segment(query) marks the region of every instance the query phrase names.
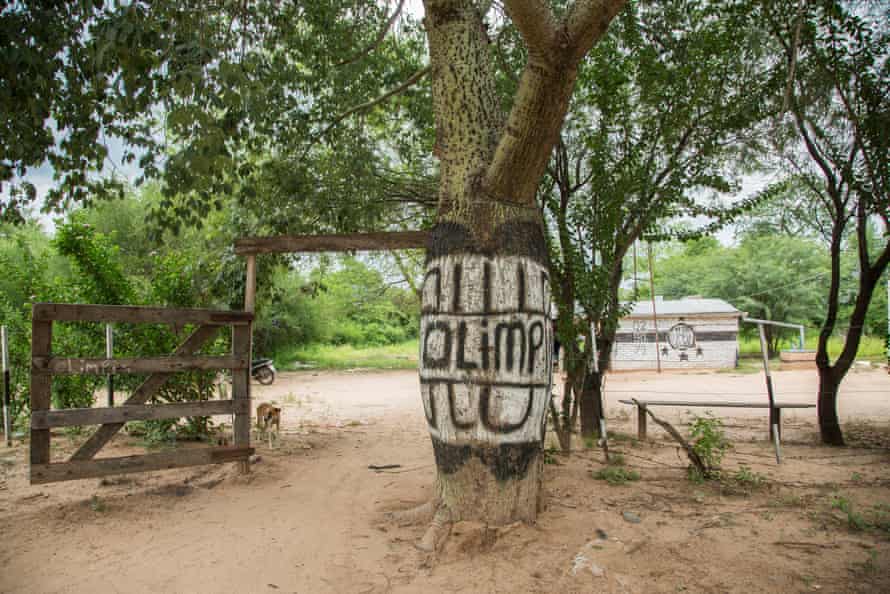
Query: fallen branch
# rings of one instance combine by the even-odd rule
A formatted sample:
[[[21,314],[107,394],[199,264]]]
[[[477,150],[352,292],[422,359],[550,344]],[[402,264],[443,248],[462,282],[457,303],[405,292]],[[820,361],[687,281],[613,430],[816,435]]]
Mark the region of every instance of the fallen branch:
[[[701,474],[701,476],[708,478],[712,476],[712,470],[707,466],[699,455],[674,427],[667,422],[660,419],[653,414],[649,408],[642,405],[634,398],[631,400],[640,408],[645,411],[654,422],[660,426],[683,447],[689,459],[693,465]]]
[[[401,468],[401,464],[394,464],[376,465],[368,465],[368,469],[372,470],[377,471],[392,469]]]
[[[824,549],[839,548],[839,545],[832,543],[820,543],[797,541],[775,541],[774,545],[791,547],[808,548],[822,548]]]

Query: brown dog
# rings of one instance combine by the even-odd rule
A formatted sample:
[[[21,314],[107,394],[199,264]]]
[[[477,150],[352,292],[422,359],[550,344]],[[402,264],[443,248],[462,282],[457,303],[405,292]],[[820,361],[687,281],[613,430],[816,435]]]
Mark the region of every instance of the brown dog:
[[[262,403],[257,408],[257,427],[261,435],[268,436],[269,443],[269,447],[272,448],[273,434],[271,430],[274,426],[274,435],[277,440],[280,429],[281,408],[272,405],[268,403]]]

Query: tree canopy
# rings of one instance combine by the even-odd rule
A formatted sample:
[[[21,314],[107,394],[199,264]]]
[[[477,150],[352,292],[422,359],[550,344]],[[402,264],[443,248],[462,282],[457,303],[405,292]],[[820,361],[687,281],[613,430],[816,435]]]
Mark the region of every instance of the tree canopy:
[[[49,163],[57,181],[41,206],[50,211],[125,191],[117,166],[137,163],[142,173],[138,180],[161,179],[164,196],[154,214],[164,225],[195,224],[231,195],[280,226],[360,228],[390,215],[398,222],[397,204],[429,201],[431,130],[428,85],[409,86],[384,109],[373,109],[382,89],[399,88],[407,81],[423,81],[425,46],[418,22],[385,4],[339,1],[310,3],[240,2],[15,3],[0,12],[0,30],[4,41],[0,97],[5,126],[0,139],[0,175],[4,220],[20,218],[22,208],[36,200],[36,189],[25,175],[34,168]],[[118,152],[122,163],[111,162]]]

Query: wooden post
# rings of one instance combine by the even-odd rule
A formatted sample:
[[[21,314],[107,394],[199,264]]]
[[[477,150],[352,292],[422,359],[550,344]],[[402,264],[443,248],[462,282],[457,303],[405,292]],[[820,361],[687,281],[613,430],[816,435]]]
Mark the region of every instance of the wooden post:
[[[32,368],[30,387],[30,406],[32,412],[49,411],[51,403],[51,394],[52,374],[35,373]],[[36,357],[50,357],[52,348],[52,321],[32,321],[32,359]],[[35,429],[32,426],[30,434],[30,465],[41,465],[50,463],[50,429]]]
[[[113,328],[112,324],[106,324],[106,359],[113,359]],[[108,407],[114,407],[114,375],[110,373],[107,377],[107,389]]]
[[[647,411],[645,405],[638,404],[638,441],[645,441],[647,438]]]
[[[248,361],[247,368],[242,370],[232,370],[232,386],[235,418],[233,423],[234,443],[235,448],[248,448],[250,444],[250,421],[251,415],[250,374],[251,326],[233,326],[232,344],[233,356],[237,358],[247,357]],[[249,459],[240,462],[240,468],[243,473],[250,473]]]
[[[247,256],[246,267],[246,278],[245,287],[244,310],[250,312],[254,312],[255,308],[256,278],[256,254],[250,254]]]
[[[650,288],[652,307],[652,311],[655,334],[656,357],[657,365],[657,372],[661,374],[661,358],[658,328],[658,322],[656,310],[653,261],[651,249],[651,243],[649,243],[647,247],[648,251],[649,270],[650,280]]]
[[[765,338],[764,325],[758,322],[758,329],[763,361],[770,412],[769,416],[770,436],[774,442],[777,463],[781,463],[780,442],[779,415],[778,409],[775,406],[773,388],[769,366],[768,353],[768,345]]]
[[[3,396],[3,405],[4,429],[7,446],[11,447],[12,428],[11,389],[8,338],[6,325],[0,328],[0,349],[2,349]]]
[[[248,361],[247,369],[243,373],[233,371],[233,399],[235,403],[235,415],[233,424],[234,442],[236,446],[249,447],[250,437],[250,428],[251,406],[250,388],[252,344],[252,324],[244,328],[233,327],[233,354],[246,356]],[[252,253],[247,255],[245,287],[244,310],[251,313],[255,312],[256,286],[256,255]],[[241,472],[245,474],[250,473],[250,463],[248,459],[240,463]]]

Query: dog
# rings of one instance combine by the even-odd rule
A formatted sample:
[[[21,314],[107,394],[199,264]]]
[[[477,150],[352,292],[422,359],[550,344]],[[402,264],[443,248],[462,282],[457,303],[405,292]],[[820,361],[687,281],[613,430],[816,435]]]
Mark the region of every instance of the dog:
[[[274,426],[274,436],[277,441],[279,436],[280,428],[281,408],[272,405],[268,403],[262,403],[257,408],[257,427],[261,436],[268,436],[269,443],[269,447],[272,448],[273,438],[273,433],[271,430]]]

